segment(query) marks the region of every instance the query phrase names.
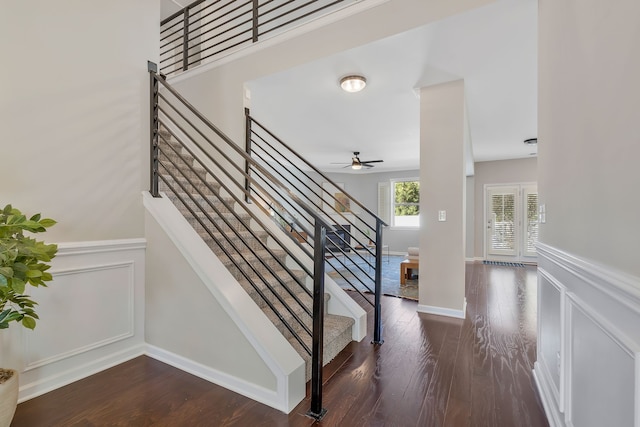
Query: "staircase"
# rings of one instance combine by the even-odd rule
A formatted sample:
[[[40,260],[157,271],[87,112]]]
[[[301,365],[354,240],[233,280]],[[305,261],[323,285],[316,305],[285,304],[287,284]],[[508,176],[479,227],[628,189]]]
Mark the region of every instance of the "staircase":
[[[238,209],[238,202],[229,196],[225,196],[220,184],[212,179],[207,173],[168,131],[160,130],[161,165],[159,190],[170,199],[234,277],[306,362],[306,380],[311,379],[312,313],[312,295],[308,287],[312,282],[309,272],[297,266],[286,251],[273,242],[269,232],[262,227],[243,209]],[[323,364],[329,363],[352,339],[352,328],[355,321],[351,318],[326,313],[324,320],[324,339]],[[325,313],[330,295],[325,293]]]
[[[318,420],[327,412],[322,406],[322,367],[334,358],[353,338],[362,339],[366,333],[366,312],[330,280],[328,285],[332,298],[325,291],[325,264],[336,260],[345,267],[344,261],[358,257],[369,267],[360,267],[355,277],[364,284],[362,275],[368,276],[375,286],[365,298],[374,308],[373,344],[381,345],[381,249],[383,221],[348,193],[343,193],[359,211],[354,220],[347,218],[330,200],[336,196],[322,187],[324,181],[335,184],[247,114],[246,146],[241,148],[192,105],[157,72],[157,66],[149,62],[151,103],[150,126],[150,194],[152,199],[166,195],[194,230],[193,235],[183,228],[190,246],[182,246],[185,251],[204,242],[212,251],[212,264],[218,265],[216,274],[206,276],[213,294],[225,288],[233,288],[237,297],[224,296],[224,310],[241,319],[251,319],[254,325],[262,323],[259,308],[291,345],[285,348],[277,335],[255,348],[265,349],[266,342],[273,344],[271,353],[261,355],[261,360],[273,362],[276,354],[280,364],[272,364],[269,371],[276,376],[275,395],[268,389],[253,389],[258,393],[272,393],[263,398],[288,408],[303,389],[301,364],[291,349],[295,350],[305,362],[305,377],[310,381],[311,407],[307,415]],[[209,266],[205,247],[198,250],[198,268]],[[307,164],[321,179],[312,180],[297,164]],[[266,338],[255,331],[244,336],[252,341]],[[359,252],[363,247],[373,256],[371,261]],[[363,241],[363,236],[372,230],[374,237]],[[219,283],[226,276],[234,283]],[[293,370],[278,370],[285,365]],[[277,334],[276,330],[269,327],[270,334]],[[248,305],[249,296],[255,305]],[[244,296],[238,285],[247,292]],[[246,301],[238,306],[238,299]],[[305,182],[302,187],[296,180]]]

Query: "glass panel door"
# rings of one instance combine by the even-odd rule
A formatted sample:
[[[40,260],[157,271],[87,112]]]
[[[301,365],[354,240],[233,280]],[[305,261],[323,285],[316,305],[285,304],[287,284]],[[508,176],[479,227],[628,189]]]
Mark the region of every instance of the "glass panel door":
[[[525,185],[497,186],[487,186],[486,195],[486,258],[492,260],[526,261],[537,256],[535,245],[538,239],[538,202],[537,187],[534,183]]]
[[[517,256],[517,248],[518,242],[516,230],[517,219],[516,202],[518,191],[518,187],[493,187],[488,190],[487,195],[487,206],[488,210],[487,215],[487,256]]]

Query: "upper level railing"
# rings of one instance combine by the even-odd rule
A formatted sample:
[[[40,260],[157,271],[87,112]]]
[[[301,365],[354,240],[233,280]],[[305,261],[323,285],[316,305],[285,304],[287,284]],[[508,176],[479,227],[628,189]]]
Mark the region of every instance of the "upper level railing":
[[[300,248],[310,255],[318,249],[314,247],[314,220],[319,217],[328,224],[325,257],[333,272],[360,294],[374,307],[374,343],[382,343],[381,300],[383,229],[387,224],[369,209],[250,115],[250,111],[246,108],[246,149],[253,161],[248,163],[245,172],[252,178],[247,180],[246,189],[253,199],[258,199],[263,206],[267,206],[275,221],[294,238]],[[268,170],[270,174],[286,185],[286,193],[269,184],[267,176],[263,176],[263,170]],[[314,210],[313,215],[298,206],[297,199]],[[373,302],[368,296],[373,295]],[[256,163],[262,167],[256,168]]]
[[[214,59],[236,48],[251,44],[282,32],[290,28],[357,1],[358,0],[197,0],[186,7],[163,20],[161,27],[160,66],[163,74],[170,76]]]

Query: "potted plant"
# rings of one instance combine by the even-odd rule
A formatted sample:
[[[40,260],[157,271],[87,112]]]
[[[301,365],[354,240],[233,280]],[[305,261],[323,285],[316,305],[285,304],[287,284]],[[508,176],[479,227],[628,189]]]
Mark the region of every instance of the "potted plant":
[[[56,223],[53,219],[42,218],[39,213],[28,218],[17,209],[8,204],[0,213],[0,329],[7,329],[12,321],[29,329],[35,329],[37,317],[34,307],[38,304],[25,294],[27,285],[36,286],[46,286],[46,282],[52,280],[52,275],[47,271],[50,267],[50,261],[54,258],[57,251],[57,245],[44,243],[26,235],[25,232],[32,233],[44,232]],[[17,404],[18,390],[18,373],[14,370],[0,368],[0,427],[10,426]]]

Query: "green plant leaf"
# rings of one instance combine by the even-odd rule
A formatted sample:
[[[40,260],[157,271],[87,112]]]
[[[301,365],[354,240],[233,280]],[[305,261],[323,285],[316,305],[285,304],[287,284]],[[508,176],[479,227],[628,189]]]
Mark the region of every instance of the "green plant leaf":
[[[25,292],[26,283],[25,281],[19,278],[14,277],[11,281],[11,287],[17,294],[21,294]]]
[[[38,270],[28,270],[26,273],[26,277],[31,278],[38,278],[42,276],[42,271]]]
[[[22,325],[27,328],[33,330],[36,326],[36,322],[33,318],[29,317],[24,317],[22,320]]]
[[[14,273],[14,270],[10,267],[0,267],[0,275],[6,277],[4,278],[9,278],[13,277]]]
[[[47,218],[39,220],[39,224],[44,227],[47,228],[48,228],[58,223],[54,220],[49,218]]]

